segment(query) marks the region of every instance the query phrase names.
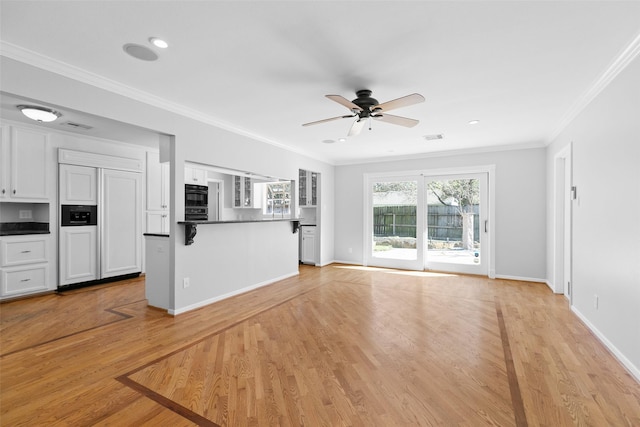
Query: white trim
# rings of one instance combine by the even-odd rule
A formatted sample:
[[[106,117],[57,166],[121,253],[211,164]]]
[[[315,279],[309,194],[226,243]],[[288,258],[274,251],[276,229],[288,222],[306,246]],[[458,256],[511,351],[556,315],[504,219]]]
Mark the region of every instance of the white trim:
[[[197,309],[234,296],[238,295],[269,285],[282,280],[298,275],[298,271],[261,282],[257,284],[253,285],[231,292],[192,304],[182,308],[176,309],[167,309],[168,314],[173,315],[183,314],[183,313]]]
[[[495,279],[511,280],[518,281],[530,282],[541,283],[546,284],[547,280],[540,278],[535,278],[519,276],[505,275],[497,275],[496,274]]]
[[[605,335],[594,326],[575,306],[571,306],[571,311],[577,315],[578,317],[587,327],[618,360],[636,379],[636,380],[640,382],[640,367],[635,366],[620,350],[607,339]]]
[[[606,88],[611,81],[631,63],[640,52],[640,32],[632,40],[613,60],[605,70],[587,89],[583,94],[570,108],[565,114],[553,133],[547,138],[545,146],[554,141],[563,130]]]
[[[316,153],[310,153],[292,146],[285,145],[269,138],[256,134],[236,125],[224,121],[220,119],[185,106],[137,89],[69,64],[5,41],[0,40],[0,55],[81,82],[161,109],[244,136],[259,141],[308,157],[312,157],[330,164],[330,158],[322,158]]]

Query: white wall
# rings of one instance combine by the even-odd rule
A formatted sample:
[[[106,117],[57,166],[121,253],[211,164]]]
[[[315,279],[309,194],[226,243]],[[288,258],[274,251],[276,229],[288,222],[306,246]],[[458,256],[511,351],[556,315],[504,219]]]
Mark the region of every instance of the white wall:
[[[572,142],[573,158],[573,183],[577,188],[579,201],[573,202],[573,309],[640,380],[640,77],[640,58],[638,57],[613,80],[549,146],[547,158],[549,183],[553,181],[553,163],[555,154]],[[549,265],[548,274],[552,278],[553,246],[550,240],[547,248]],[[549,206],[551,210],[553,194],[551,185],[548,189]],[[553,212],[548,210],[549,228],[552,228]],[[599,300],[597,309],[594,303],[596,294]]]
[[[258,141],[225,130],[143,102],[87,84],[5,57],[0,57],[1,63],[0,87],[6,92],[37,100],[57,107],[73,109],[154,130],[164,134],[175,136],[170,144],[171,170],[171,275],[174,285],[170,301],[174,310],[182,309],[177,304],[187,304],[196,300],[208,300],[225,293],[225,288],[192,286],[187,289],[182,289],[182,277],[201,276],[210,268],[205,264],[194,266],[189,263],[192,248],[184,245],[184,227],[175,224],[184,218],[184,205],[173,201],[184,200],[184,161],[194,161],[234,169],[249,170],[259,174],[293,179],[297,178],[299,168],[320,172],[330,186],[323,185],[321,196],[326,213],[323,217],[322,237],[333,235],[333,167],[325,163]],[[328,239],[322,246],[323,258],[333,259],[332,242]],[[292,252],[297,261],[297,239],[287,242],[293,248]],[[238,281],[237,286],[245,286]]]
[[[460,155],[445,156],[361,165],[340,166],[336,168],[336,214],[335,252],[336,260],[362,264],[363,260],[363,175],[367,173],[396,172],[495,165],[495,247],[496,251],[495,274],[499,277],[510,277],[531,280],[544,281],[546,276],[546,231],[545,214],[546,204],[545,191],[545,148],[535,148]]]

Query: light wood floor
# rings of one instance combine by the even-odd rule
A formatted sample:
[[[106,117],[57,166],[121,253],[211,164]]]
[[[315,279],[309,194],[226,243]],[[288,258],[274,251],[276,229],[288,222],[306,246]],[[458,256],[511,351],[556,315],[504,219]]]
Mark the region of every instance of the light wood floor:
[[[569,310],[564,297],[551,294],[546,285],[475,277],[334,265],[321,268],[301,266],[300,275],[174,318],[145,304],[143,279],[0,304],[1,329],[0,350],[0,426],[98,425],[133,426],[218,426],[270,425],[341,426],[450,425],[471,426],[640,426],[640,386]]]

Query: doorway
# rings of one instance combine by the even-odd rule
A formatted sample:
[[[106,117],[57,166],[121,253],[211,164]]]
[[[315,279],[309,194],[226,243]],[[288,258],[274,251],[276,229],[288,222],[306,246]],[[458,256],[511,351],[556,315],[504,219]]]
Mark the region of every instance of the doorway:
[[[563,294],[571,303],[572,295],[572,205],[572,178],[571,155],[571,144],[558,153],[554,158],[554,237],[553,263],[554,267],[553,276],[553,289],[555,293]]]

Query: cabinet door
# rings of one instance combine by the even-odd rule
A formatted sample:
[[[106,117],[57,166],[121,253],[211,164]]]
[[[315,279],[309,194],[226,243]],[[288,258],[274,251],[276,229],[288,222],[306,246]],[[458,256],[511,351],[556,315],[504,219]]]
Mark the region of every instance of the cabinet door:
[[[133,172],[106,169],[102,171],[103,183],[101,238],[101,274],[103,278],[139,272],[141,271],[142,217],[141,174]]]
[[[10,167],[10,126],[3,126],[0,130],[0,199],[8,198],[10,193],[10,173],[9,175]]]
[[[169,214],[165,211],[148,211],[146,215],[146,233],[169,233]]]
[[[310,198],[309,203],[310,201],[310,206],[316,206],[317,204],[317,200],[318,174],[314,172],[309,173],[310,177],[309,184],[310,189],[309,189],[311,197]]]
[[[47,249],[49,239],[49,235],[43,235],[41,236],[17,236],[3,237],[0,241],[0,263],[2,267],[9,267],[23,264],[44,263],[48,262]]]
[[[298,188],[299,194],[299,206],[307,206],[307,171],[300,169],[299,172]]]
[[[97,253],[98,245],[97,226],[77,226],[75,227],[60,227],[60,242],[59,279],[60,285],[66,285],[99,279],[98,266],[98,257]]]
[[[207,179],[207,172],[206,170],[189,167],[185,167],[185,184],[206,185]]]
[[[315,234],[309,233],[305,233],[302,237],[302,262],[306,264],[315,264]]]
[[[234,176],[233,178],[234,194],[233,205],[235,208],[242,207],[243,193],[243,188],[242,177],[238,176]]]
[[[97,169],[92,167],[77,166],[73,165],[60,164],[59,169],[59,180],[60,204],[97,205]]]
[[[169,163],[160,164],[159,160],[159,153],[151,152],[147,152],[146,179],[146,206],[147,210],[165,210],[169,208]]]
[[[11,143],[10,147],[11,155],[11,176],[10,195],[12,198],[48,200],[47,183],[47,158],[48,138],[46,134],[24,129],[12,127],[11,132]]]

